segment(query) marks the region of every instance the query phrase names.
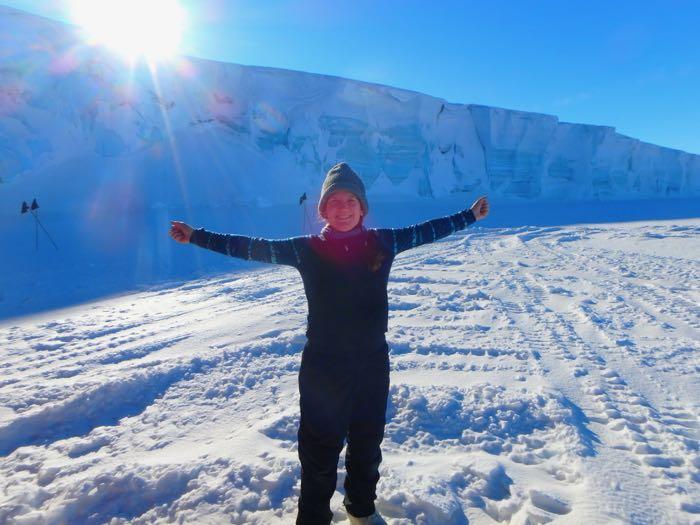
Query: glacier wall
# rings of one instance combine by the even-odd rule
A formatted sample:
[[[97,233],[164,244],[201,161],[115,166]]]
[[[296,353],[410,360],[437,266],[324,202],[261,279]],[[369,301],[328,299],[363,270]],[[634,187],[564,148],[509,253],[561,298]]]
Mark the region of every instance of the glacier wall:
[[[76,28],[0,6],[0,203],[16,207],[16,200],[40,189],[67,208],[111,210],[151,207],[225,206],[240,203],[262,206],[295,202],[303,192],[315,199],[326,170],[341,159],[350,163],[364,180],[372,199],[399,201],[418,198],[438,199],[461,192],[475,198],[481,194],[513,200],[603,200],[700,196],[700,156],[647,143],[616,133],[612,127],[560,122],[555,116],[470,104],[456,104],[412,91],[322,75],[185,58],[153,70],[140,63],[134,70],[104,50],[84,46]]]

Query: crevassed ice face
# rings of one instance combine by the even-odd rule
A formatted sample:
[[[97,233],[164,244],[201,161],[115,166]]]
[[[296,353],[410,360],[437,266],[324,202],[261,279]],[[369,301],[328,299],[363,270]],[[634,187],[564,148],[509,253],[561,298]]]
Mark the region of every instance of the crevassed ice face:
[[[329,225],[335,230],[343,232],[349,231],[359,224],[362,214],[362,207],[360,201],[353,193],[343,190],[339,190],[332,193],[327,200],[325,205],[324,216]]]

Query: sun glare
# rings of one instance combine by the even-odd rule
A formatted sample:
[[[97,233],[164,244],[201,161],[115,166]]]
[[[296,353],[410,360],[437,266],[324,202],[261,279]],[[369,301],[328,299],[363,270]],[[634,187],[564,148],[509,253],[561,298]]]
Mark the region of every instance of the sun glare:
[[[142,56],[151,61],[171,58],[178,52],[185,22],[185,11],[177,0],[72,0],[72,14],[74,21],[86,31],[91,42],[107,46],[132,61]]]

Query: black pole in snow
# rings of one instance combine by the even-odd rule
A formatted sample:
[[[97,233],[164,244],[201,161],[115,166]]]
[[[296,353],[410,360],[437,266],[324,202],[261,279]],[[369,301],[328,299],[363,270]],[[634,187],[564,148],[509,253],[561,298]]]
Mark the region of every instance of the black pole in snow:
[[[35,197],[32,202],[31,206],[27,205],[26,201],[23,201],[21,209],[21,213],[23,214],[29,211],[35,220],[35,242],[36,252],[39,248],[38,243],[38,229],[40,225],[43,231],[44,231],[56,250],[58,250],[58,247],[51,237],[50,235],[39,219],[38,216],[38,211],[39,206]]]
[[[307,196],[305,191],[302,196],[299,199],[299,204],[304,206],[303,207],[303,232],[308,234],[307,229],[307,223],[310,227],[310,220],[309,222],[306,205]]]
[[[38,224],[46,234],[49,239],[56,249],[57,251],[58,249],[58,248],[56,244],[53,240],[48,232],[38,218],[38,213],[37,211],[35,217],[36,221]]]

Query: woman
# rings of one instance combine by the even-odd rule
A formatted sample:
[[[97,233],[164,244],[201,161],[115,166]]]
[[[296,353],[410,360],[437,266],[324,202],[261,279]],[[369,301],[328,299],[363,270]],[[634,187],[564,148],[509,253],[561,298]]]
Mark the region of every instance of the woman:
[[[403,228],[389,229],[367,229],[362,225],[369,208],[363,183],[347,163],[338,163],[329,170],[323,184],[318,209],[326,224],[318,235],[272,240],[195,230],[180,221],[172,221],[170,235],[178,242],[195,244],[233,257],[293,266],[300,272],[308,301],[307,342],[303,350],[299,376],[300,406],[300,424],[298,432],[298,449],[301,466],[301,488],[297,525],[328,525],[331,521],[330,500],[335,489],[338,458],[347,438],[344,506],[352,524],[385,524],[375,510],[376,489],[382,457],[380,447],[383,438],[389,383],[389,356],[385,337],[388,321],[387,285],[390,269],[395,256],[405,250],[440,239],[485,217],[490,209],[486,197],[481,197],[469,208],[452,215]]]

